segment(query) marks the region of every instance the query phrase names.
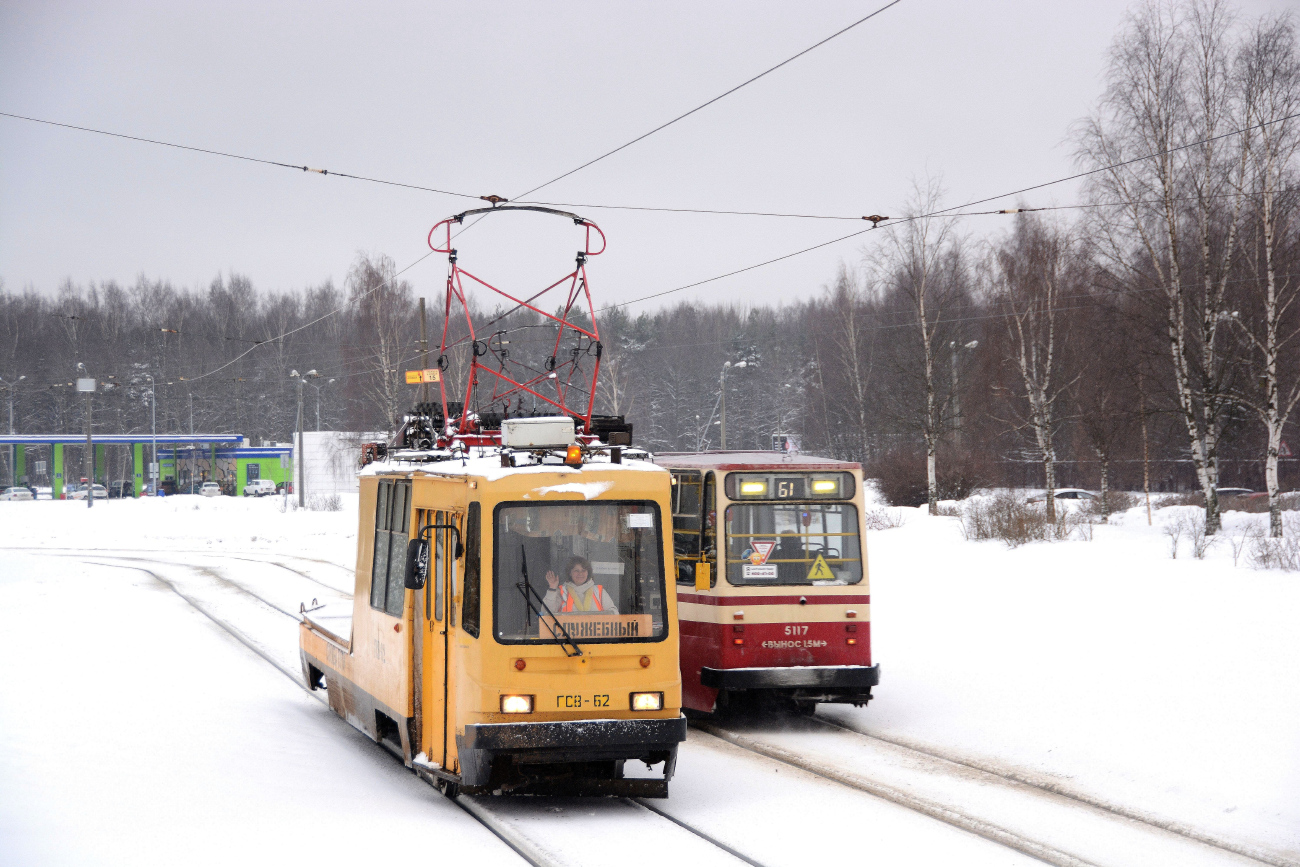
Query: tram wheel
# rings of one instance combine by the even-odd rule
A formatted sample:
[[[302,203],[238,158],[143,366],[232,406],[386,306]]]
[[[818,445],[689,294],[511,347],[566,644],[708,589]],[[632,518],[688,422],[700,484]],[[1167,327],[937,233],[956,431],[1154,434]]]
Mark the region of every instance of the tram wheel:
[[[447,797],[453,799],[457,798],[460,793],[460,787],[458,783],[445,780],[438,781],[438,789]]]
[[[793,705],[796,713],[801,716],[812,716],[816,714],[817,702],[813,701],[795,701]]]

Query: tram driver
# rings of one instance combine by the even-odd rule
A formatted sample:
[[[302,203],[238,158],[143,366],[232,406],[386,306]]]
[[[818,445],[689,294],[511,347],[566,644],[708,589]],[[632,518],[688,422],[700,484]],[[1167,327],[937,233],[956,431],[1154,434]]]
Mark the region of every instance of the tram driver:
[[[545,604],[556,614],[619,614],[615,604],[603,586],[591,580],[591,564],[585,557],[572,556],[566,565],[568,580],[561,583],[561,578],[553,570],[548,570],[545,577],[549,588],[544,597]]]

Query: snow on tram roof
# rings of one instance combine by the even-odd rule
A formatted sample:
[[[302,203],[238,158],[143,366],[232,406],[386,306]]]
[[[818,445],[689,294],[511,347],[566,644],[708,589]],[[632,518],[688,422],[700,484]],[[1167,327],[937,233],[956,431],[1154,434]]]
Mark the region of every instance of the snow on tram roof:
[[[715,450],[695,453],[658,453],[655,459],[665,466],[682,469],[751,470],[835,470],[840,471],[860,469],[860,463],[794,453],[784,453],[768,451],[728,451]]]
[[[409,459],[403,459],[403,452],[398,452],[385,460],[372,462],[362,468],[359,475],[402,474],[415,472],[431,475],[456,476],[473,476],[493,481],[511,476],[542,473],[581,474],[583,470],[639,471],[666,472],[663,468],[655,465],[649,457],[642,459],[625,451],[622,463],[612,463],[607,456],[598,453],[587,455],[582,466],[577,467],[558,462],[529,464],[513,467],[502,467],[500,460],[500,447],[471,447],[468,455],[411,451]],[[443,459],[428,460],[428,456],[436,454]]]

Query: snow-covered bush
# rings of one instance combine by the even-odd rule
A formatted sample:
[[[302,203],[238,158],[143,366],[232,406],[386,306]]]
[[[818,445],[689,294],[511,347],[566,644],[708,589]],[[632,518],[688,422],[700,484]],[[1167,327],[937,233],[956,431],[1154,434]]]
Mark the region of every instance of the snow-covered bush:
[[[990,497],[975,499],[968,503],[963,513],[962,529],[966,539],[976,541],[996,539],[1003,541],[1013,548],[1029,542],[1046,540],[1049,536],[1049,527],[1043,511],[1028,505],[1018,496],[1009,492],[1001,492]]]
[[[974,541],[994,539],[1006,542],[1010,548],[1036,541],[1063,541],[1072,538],[1090,542],[1093,538],[1091,517],[1082,510],[1058,503],[1055,522],[1048,521],[1044,506],[1027,504],[1017,492],[1006,490],[987,497],[973,497],[961,512],[963,533],[966,539]]]
[[[308,499],[307,507],[312,511],[322,511],[337,512],[342,510],[342,500],[340,495],[336,494],[324,495],[326,494],[313,494]]]
[[[1266,536],[1262,528],[1255,526],[1251,535],[1249,553],[1251,565],[1261,569],[1277,569],[1285,571],[1300,571],[1300,515],[1286,512],[1283,516],[1283,537],[1277,539]]]
[[[868,531],[893,529],[903,526],[906,521],[904,513],[901,509],[891,509],[880,508],[865,510],[863,518],[865,526]]]

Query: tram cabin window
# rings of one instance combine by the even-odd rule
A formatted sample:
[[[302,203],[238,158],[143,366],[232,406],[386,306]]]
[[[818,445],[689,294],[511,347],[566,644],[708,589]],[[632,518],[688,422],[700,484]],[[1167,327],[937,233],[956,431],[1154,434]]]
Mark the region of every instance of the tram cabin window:
[[[846,585],[860,582],[863,574],[857,509],[853,504],[812,502],[768,502],[764,503],[733,503],[726,510],[726,578],[732,585]]]
[[[405,598],[404,578],[411,506],[411,481],[381,479],[378,485],[375,514],[376,519],[371,579],[371,607],[401,617]]]
[[[502,504],[495,509],[494,582],[494,631],[501,643],[562,643],[565,634],[578,643],[657,641],[667,636],[661,520],[657,506],[651,502],[566,502],[546,504]]]

